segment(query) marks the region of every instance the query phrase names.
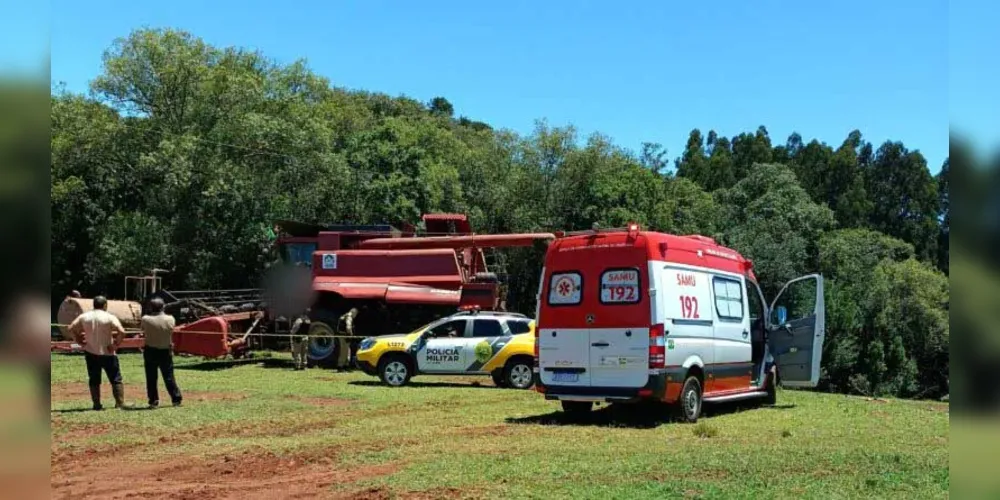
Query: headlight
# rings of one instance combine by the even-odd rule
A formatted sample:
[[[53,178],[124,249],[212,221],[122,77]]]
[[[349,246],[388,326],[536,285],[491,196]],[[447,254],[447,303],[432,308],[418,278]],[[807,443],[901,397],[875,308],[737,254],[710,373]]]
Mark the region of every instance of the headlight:
[[[362,340],[359,345],[359,350],[367,350],[374,346],[375,342],[377,341],[373,338],[368,337]]]

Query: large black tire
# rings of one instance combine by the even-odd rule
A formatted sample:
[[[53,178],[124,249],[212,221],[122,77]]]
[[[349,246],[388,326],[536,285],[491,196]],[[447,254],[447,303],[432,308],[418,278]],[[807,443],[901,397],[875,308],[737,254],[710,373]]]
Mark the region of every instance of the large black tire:
[[[692,423],[696,423],[702,411],[703,401],[702,382],[695,376],[689,375],[685,381],[676,405],[676,411],[679,419],[685,422]]]
[[[391,387],[401,387],[407,384],[413,375],[413,365],[404,355],[392,354],[391,355],[383,356],[378,365],[378,370],[379,376],[383,383]]]
[[[593,402],[581,401],[561,401],[562,410],[566,413],[575,416],[577,416],[589,413],[593,407]]]
[[[506,385],[504,377],[505,370],[495,370],[491,375],[492,380],[496,386],[502,388],[506,388]]]
[[[327,368],[335,367],[339,356],[339,350],[340,344],[336,338],[328,338],[332,335],[335,335],[334,330],[327,322],[318,320],[313,320],[309,330],[310,337],[308,346],[307,357],[307,366],[317,366]]]
[[[773,370],[767,377],[766,392],[767,394],[762,402],[767,405],[776,405],[776,387],[777,383],[776,378],[776,370]]]
[[[525,390],[530,388],[534,385],[533,362],[523,358],[515,358],[508,362],[503,371],[503,378],[505,385],[515,389]]]

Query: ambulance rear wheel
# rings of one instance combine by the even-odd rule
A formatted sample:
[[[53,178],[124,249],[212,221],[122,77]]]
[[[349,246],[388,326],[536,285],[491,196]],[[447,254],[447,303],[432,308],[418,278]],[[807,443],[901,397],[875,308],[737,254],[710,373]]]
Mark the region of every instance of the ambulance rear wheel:
[[[682,421],[690,423],[696,423],[701,413],[703,401],[702,400],[702,388],[700,380],[695,376],[691,375],[686,379],[681,391],[676,408],[678,415]]]
[[[562,408],[565,413],[572,415],[580,415],[588,413],[593,409],[593,402],[579,401],[561,401]]]

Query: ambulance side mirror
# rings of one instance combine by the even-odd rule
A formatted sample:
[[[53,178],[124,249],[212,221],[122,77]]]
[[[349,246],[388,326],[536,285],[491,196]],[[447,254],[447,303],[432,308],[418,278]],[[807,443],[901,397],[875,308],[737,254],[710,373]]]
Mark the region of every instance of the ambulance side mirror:
[[[782,305],[776,308],[776,312],[777,320],[778,325],[786,325],[787,319],[787,308]]]

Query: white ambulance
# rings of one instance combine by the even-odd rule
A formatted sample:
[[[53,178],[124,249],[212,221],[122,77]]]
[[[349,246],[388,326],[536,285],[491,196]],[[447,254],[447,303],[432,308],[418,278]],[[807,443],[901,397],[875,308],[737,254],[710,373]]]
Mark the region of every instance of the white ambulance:
[[[824,331],[823,277],[815,273],[789,281],[768,306],[752,272],[752,263],[737,253],[704,236],[680,236],[642,231],[634,224],[625,229],[577,233],[556,238],[547,251],[539,290],[535,349],[537,388],[548,400],[560,400],[565,412],[587,412],[596,403],[630,403],[654,399],[675,405],[682,420],[696,422],[705,403],[755,398],[774,404],[776,383],[791,387],[813,387],[818,383]]]

